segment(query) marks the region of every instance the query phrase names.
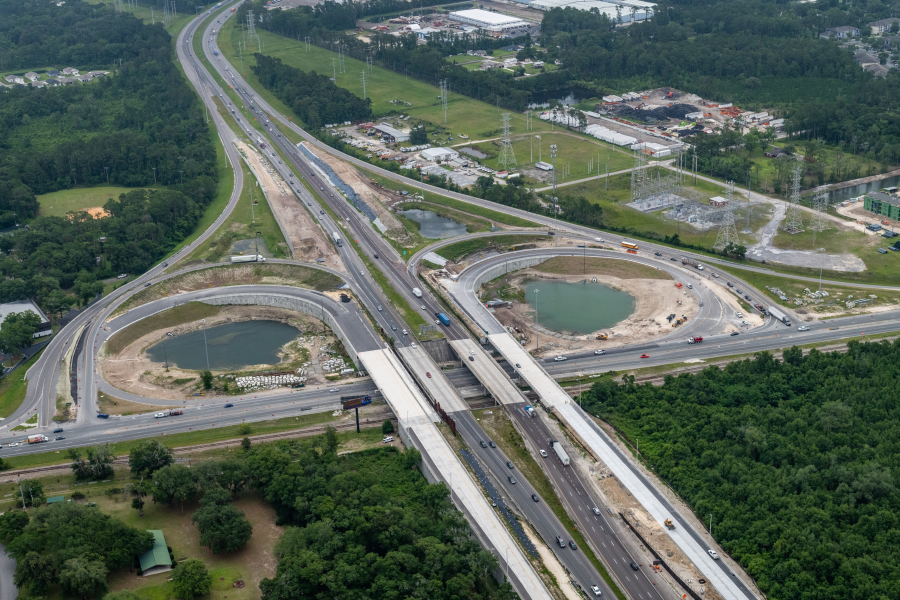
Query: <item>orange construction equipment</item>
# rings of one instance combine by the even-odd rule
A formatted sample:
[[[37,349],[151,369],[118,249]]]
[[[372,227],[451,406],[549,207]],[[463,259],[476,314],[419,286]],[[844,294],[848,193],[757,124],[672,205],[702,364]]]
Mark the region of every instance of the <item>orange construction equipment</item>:
[[[675,285],[676,288],[681,289],[683,286],[683,284],[679,282],[676,282]]]

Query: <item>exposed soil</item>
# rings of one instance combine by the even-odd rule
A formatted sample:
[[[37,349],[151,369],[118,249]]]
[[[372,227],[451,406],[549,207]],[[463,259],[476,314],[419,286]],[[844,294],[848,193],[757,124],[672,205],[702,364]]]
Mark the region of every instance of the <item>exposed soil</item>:
[[[117,388],[135,394],[165,399],[186,399],[199,389],[199,375],[197,371],[182,369],[171,366],[166,373],[164,363],[153,362],[144,351],[165,336],[166,331],[172,331],[176,336],[201,328],[199,321],[160,329],[143,336],[115,355],[101,357],[98,362],[98,370],[106,381]],[[226,323],[251,320],[274,320],[292,325],[304,332],[311,331],[316,332],[315,342],[311,343],[308,335],[301,347],[294,340],[285,345],[280,353],[281,362],[274,367],[277,371],[282,367],[296,369],[300,362],[318,362],[322,346],[335,343],[335,339],[329,329],[321,338],[322,327],[321,322],[310,316],[280,308],[261,306],[223,306],[215,316],[207,318],[206,328]],[[320,384],[325,382],[324,374],[311,365],[308,384]],[[240,373],[273,369],[272,365],[257,365],[246,369]]]
[[[344,271],[343,264],[325,233],[316,223],[290,187],[262,155],[254,148],[240,141],[234,143],[259,180],[264,193],[284,232],[295,259],[307,262],[313,262],[318,258],[324,259],[324,264],[332,269]]]
[[[311,144],[306,144],[306,148],[324,162],[374,210],[379,219],[385,226],[389,235],[400,243],[412,242],[402,224],[387,207],[386,203],[393,199],[391,191],[376,186],[365,176],[349,164],[319,149]]]

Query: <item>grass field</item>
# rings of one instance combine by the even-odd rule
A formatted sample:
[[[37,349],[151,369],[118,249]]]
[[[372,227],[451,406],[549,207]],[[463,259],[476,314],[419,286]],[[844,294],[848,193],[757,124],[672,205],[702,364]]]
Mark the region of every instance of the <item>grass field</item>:
[[[27,383],[24,379],[25,374],[30,367],[38,360],[43,351],[43,349],[30,359],[13,373],[3,379],[0,383],[0,418],[6,418],[19,408],[24,400],[27,390]]]
[[[96,187],[68,189],[36,196],[40,205],[39,216],[64,216],[69,212],[85,210],[92,208],[102,207],[110,199],[118,199],[120,195],[139,188],[131,188],[112,186],[100,186]]]
[[[623,260],[609,260],[598,258],[589,258],[585,260],[577,257],[555,257],[531,268],[538,271],[555,274],[580,274],[584,272],[595,274],[603,274],[622,279],[652,279],[669,280],[673,277],[666,272],[650,266]]]
[[[815,243],[813,239],[813,231],[809,229],[797,234],[792,235],[779,230],[773,241],[773,245],[778,248],[813,251],[823,247],[827,253],[851,253],[863,260],[868,271],[877,276],[895,277],[895,285],[900,285],[900,256],[893,252],[883,255],[877,252],[877,248],[884,248],[894,242],[878,236],[870,235],[854,230],[840,231],[834,224],[829,224],[828,228],[821,232],[815,233]],[[803,215],[808,228],[808,214]]]
[[[465,240],[436,249],[436,253],[444,258],[452,261],[456,261],[468,255],[481,250],[493,247],[501,248],[505,250],[512,250],[517,246],[542,241],[546,241],[546,237],[541,236],[519,235],[509,235],[507,236],[497,236],[487,237]]]
[[[168,328],[187,323],[198,321],[203,318],[209,318],[219,313],[219,307],[198,302],[188,302],[148,317],[137,322],[117,333],[107,342],[107,351],[113,355],[120,352],[134,341],[147,334],[162,328]]]

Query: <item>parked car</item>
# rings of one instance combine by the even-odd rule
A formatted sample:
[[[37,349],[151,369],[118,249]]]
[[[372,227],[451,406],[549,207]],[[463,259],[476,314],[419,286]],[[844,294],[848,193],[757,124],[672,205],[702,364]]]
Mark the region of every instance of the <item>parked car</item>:
[[[392,436],[386,436],[382,441],[382,443],[389,443],[394,441],[394,437]]]

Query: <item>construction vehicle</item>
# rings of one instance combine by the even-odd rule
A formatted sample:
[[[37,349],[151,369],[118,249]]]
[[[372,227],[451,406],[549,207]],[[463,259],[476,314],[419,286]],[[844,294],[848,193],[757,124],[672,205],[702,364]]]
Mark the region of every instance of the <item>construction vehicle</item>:
[[[703,337],[690,337],[688,340],[688,344],[692,344],[701,343],[703,342]]]
[[[596,336],[596,340],[600,340],[603,341],[608,340],[608,335],[606,334],[600,334]]]
[[[675,92],[671,91],[666,95],[666,98],[672,98],[674,97],[674,93]]]
[[[664,524],[667,529],[673,530],[675,529],[675,525],[671,519],[668,518],[664,520]]]

